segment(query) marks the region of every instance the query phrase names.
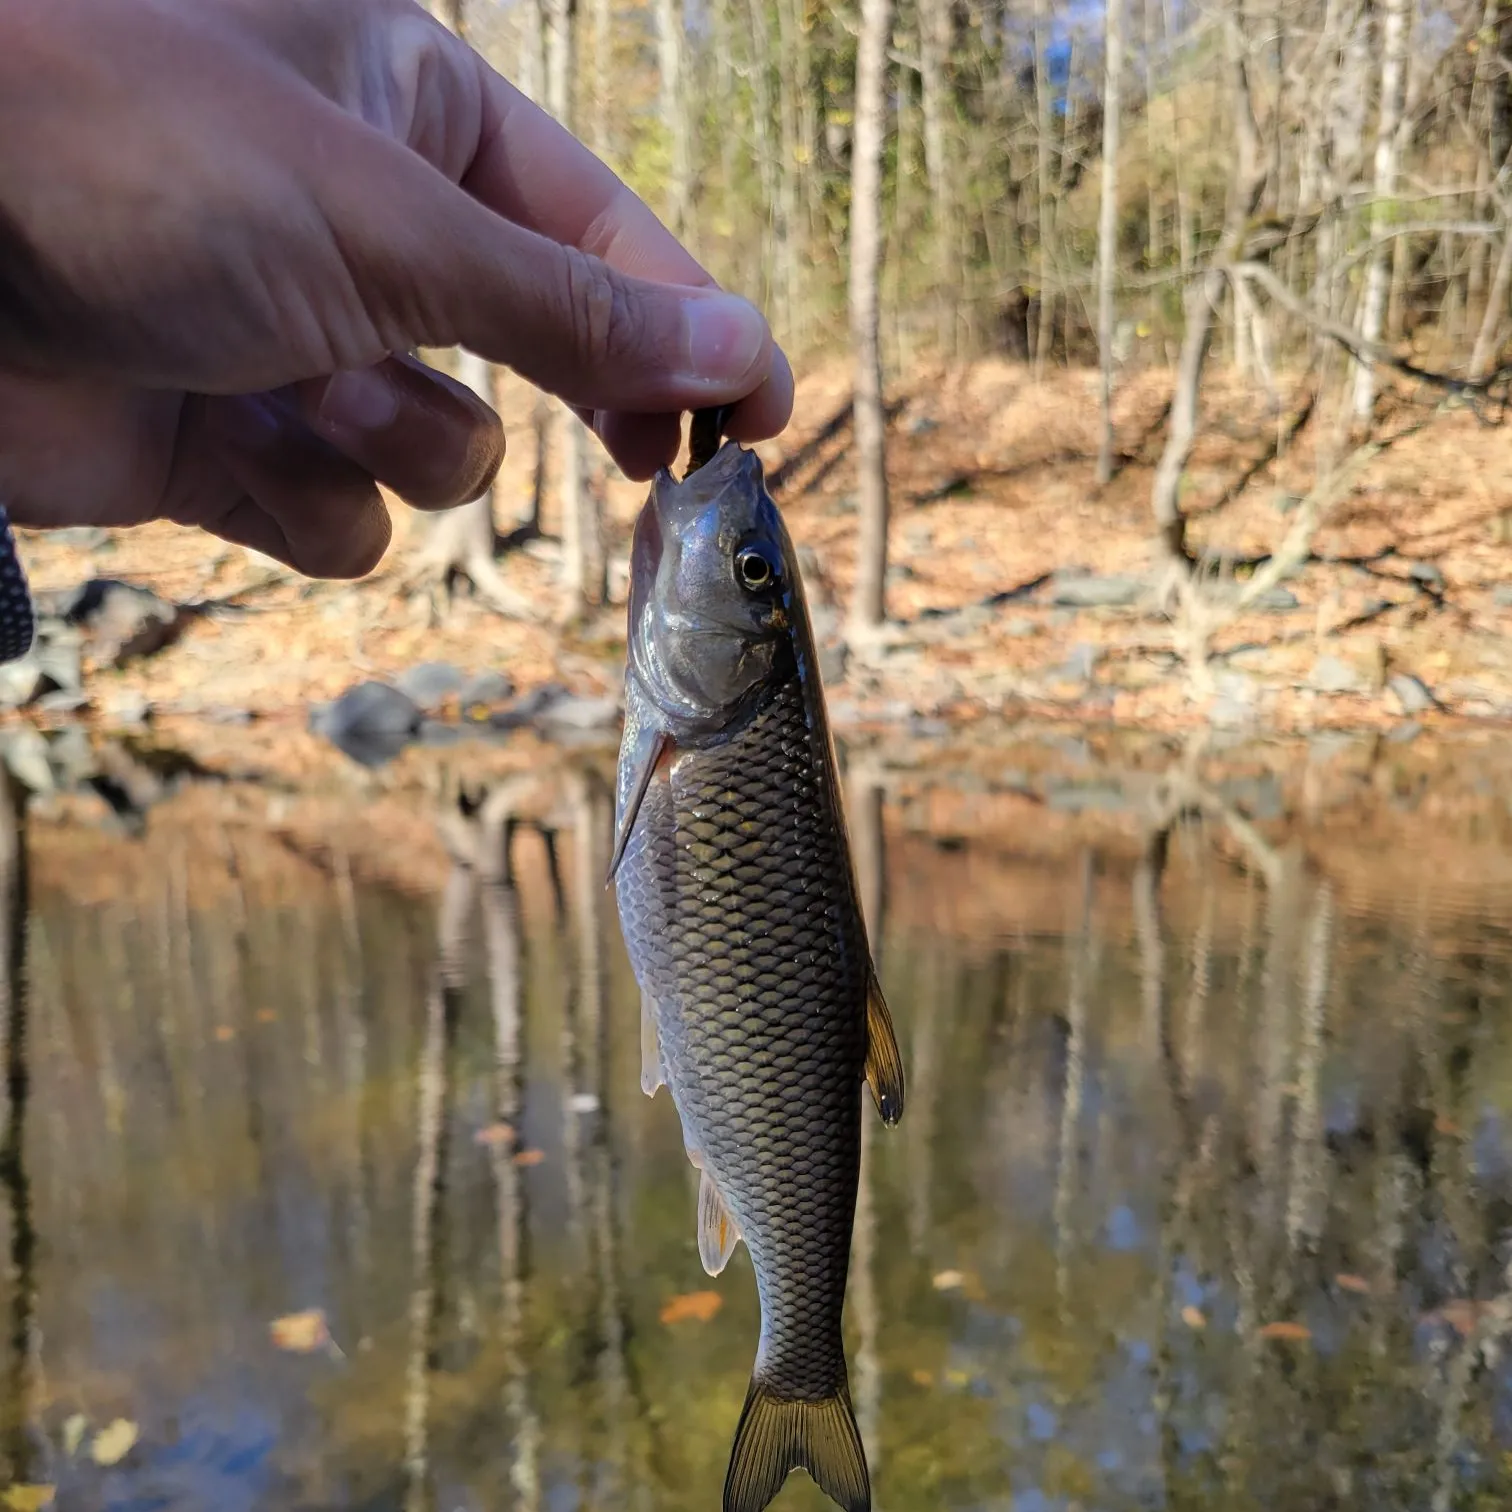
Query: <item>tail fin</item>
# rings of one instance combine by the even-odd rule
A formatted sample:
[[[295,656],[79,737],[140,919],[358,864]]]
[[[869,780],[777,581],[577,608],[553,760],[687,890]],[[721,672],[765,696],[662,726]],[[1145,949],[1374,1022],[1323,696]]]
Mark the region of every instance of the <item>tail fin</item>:
[[[794,1400],[777,1397],[757,1378],[753,1377],[735,1436],[723,1499],[724,1512],[760,1512],[777,1494],[791,1470],[803,1467],[830,1498],[847,1512],[870,1512],[871,1496],[865,1454],[846,1385],[842,1382],[835,1396],[819,1400]]]

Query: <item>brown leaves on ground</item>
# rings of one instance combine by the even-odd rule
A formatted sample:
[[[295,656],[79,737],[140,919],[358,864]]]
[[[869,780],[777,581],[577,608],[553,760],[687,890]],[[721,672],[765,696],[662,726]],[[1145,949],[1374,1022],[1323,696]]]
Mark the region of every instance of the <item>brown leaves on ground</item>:
[[[718,1312],[722,1306],[722,1296],[711,1289],[678,1295],[668,1300],[661,1309],[660,1320],[664,1325],[673,1325],[683,1321],[709,1322]]]

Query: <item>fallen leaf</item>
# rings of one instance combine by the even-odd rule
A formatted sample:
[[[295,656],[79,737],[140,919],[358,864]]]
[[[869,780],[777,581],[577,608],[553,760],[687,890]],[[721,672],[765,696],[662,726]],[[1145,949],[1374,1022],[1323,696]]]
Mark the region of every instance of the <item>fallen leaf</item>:
[[[1370,1282],[1364,1277],[1351,1273],[1339,1273],[1335,1278],[1336,1285],[1342,1290],[1358,1294],[1369,1295],[1373,1289]]]
[[[1426,1315],[1425,1321],[1446,1323],[1462,1336],[1471,1334],[1490,1304],[1467,1299],[1454,1299],[1445,1303],[1437,1310]]]
[[[506,1122],[497,1122],[478,1129],[474,1135],[475,1144],[486,1147],[495,1147],[505,1145],[513,1139],[515,1132],[513,1126]]]
[[[931,1372],[925,1369],[919,1368],[911,1371],[911,1378],[914,1384],[926,1388],[933,1385],[933,1376]]]
[[[706,1290],[675,1296],[663,1305],[660,1315],[661,1323],[669,1325],[686,1320],[709,1322],[722,1307],[722,1296],[717,1292]]]
[[[1258,1336],[1263,1339],[1293,1342],[1305,1342],[1312,1338],[1310,1330],[1306,1325],[1291,1321],[1277,1321],[1260,1326]]]
[[[214,1037],[218,1043],[227,1043],[234,1039],[236,1032],[231,1026],[221,1025],[214,1030]]]
[[[135,1422],[118,1417],[95,1436],[91,1449],[91,1456],[97,1464],[106,1467],[114,1466],[127,1456],[137,1442],[140,1430]]]
[[[0,1496],[0,1504],[11,1512],[39,1512],[53,1504],[57,1489],[51,1485],[18,1483],[11,1486]]]
[[[258,1009],[255,1015],[256,1022],[260,1024],[270,1024],[278,1021],[278,1011],[270,1008]]]
[[[270,1325],[270,1335],[275,1346],[280,1349],[297,1353],[311,1353],[323,1348],[331,1341],[324,1312],[318,1308],[276,1318]]]
[[[81,1413],[74,1413],[64,1422],[62,1440],[65,1454],[70,1457],[76,1456],[88,1427],[88,1419]]]
[[[953,1269],[947,1269],[936,1273],[932,1279],[933,1288],[938,1291],[947,1291],[960,1289],[964,1285],[965,1277],[963,1272]]]
[[[1181,1314],[1182,1321],[1191,1329],[1200,1330],[1206,1328],[1206,1319],[1201,1310],[1194,1306],[1188,1305],[1182,1309]]]
[[[531,1167],[541,1164],[545,1158],[544,1152],[539,1149],[532,1148],[519,1151],[513,1158],[513,1162],[516,1166]]]
[[[1450,1118],[1442,1115],[1435,1118],[1433,1128],[1436,1133],[1449,1137],[1459,1136],[1462,1132],[1460,1126]]]

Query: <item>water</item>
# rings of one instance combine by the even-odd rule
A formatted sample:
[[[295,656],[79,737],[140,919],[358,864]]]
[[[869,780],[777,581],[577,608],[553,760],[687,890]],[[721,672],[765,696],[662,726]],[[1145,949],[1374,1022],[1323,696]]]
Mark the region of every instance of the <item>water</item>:
[[[84,1512],[705,1509],[716,1506],[757,1333],[754,1287],[743,1248],[716,1282],[703,1276],[694,1244],[694,1182],[669,1100],[639,1093],[637,1001],[601,877],[610,799],[599,772],[571,765],[528,798],[507,786],[450,840],[471,859],[435,897],[355,881],[339,850],[305,862],[255,823],[115,845],[115,871],[89,884],[63,830],[32,823],[30,889],[6,871],[6,898],[26,900],[28,986],[5,1010],[13,1118],[0,1151],[10,1270],[0,1331],[0,1448],[6,1480],[57,1486],[56,1507]],[[1285,837],[1221,808],[1105,843],[1069,843],[1053,805],[1002,839],[935,841],[908,830],[926,790],[877,832],[874,802],[856,803],[862,885],[885,899],[882,964],[911,1078],[904,1123],[884,1132],[871,1111],[848,1316],[854,1392],[871,1454],[878,1512],[1170,1508],[1492,1508],[1512,1495],[1512,1128],[1512,887],[1475,858],[1505,853],[1506,798],[1487,795],[1479,849],[1446,867],[1443,820],[1407,807],[1404,830],[1438,858],[1407,888],[1372,876],[1367,846]],[[137,1436],[118,1464],[95,1464],[96,1434],[122,1418]],[[828,1504],[798,1475],[776,1505],[797,1512]]]

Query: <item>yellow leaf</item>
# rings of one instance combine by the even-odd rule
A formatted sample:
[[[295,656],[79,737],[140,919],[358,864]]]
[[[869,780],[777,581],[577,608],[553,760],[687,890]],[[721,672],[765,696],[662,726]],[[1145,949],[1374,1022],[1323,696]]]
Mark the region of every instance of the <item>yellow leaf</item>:
[[[91,1456],[97,1464],[107,1467],[118,1464],[131,1450],[138,1440],[139,1430],[136,1423],[122,1418],[117,1418],[95,1436],[91,1450]]]
[[[958,1290],[964,1285],[965,1277],[963,1272],[953,1269],[947,1269],[936,1273],[932,1279],[933,1288],[939,1291],[945,1291]]]
[[[917,1368],[911,1372],[911,1378],[914,1384],[926,1388],[933,1385],[933,1376],[927,1369]]]
[[[11,1512],[39,1512],[53,1504],[57,1489],[51,1485],[18,1483],[8,1488],[0,1497],[0,1503]]]
[[[63,1424],[63,1445],[65,1453],[70,1457],[76,1456],[88,1427],[88,1419],[81,1413],[74,1413]]]
[[[1304,1342],[1311,1339],[1310,1329],[1303,1324],[1291,1321],[1277,1321],[1263,1325],[1258,1331],[1258,1336],[1263,1339],[1293,1342]]]
[[[270,1335],[275,1346],[286,1351],[298,1353],[310,1353],[322,1349],[330,1342],[326,1316],[321,1309],[312,1309],[275,1319],[270,1325]]]
[[[1188,1327],[1197,1330],[1206,1328],[1206,1319],[1201,1310],[1194,1306],[1189,1305],[1182,1309],[1181,1318]]]
[[[474,1135],[474,1143],[486,1147],[496,1147],[506,1144],[514,1138],[514,1127],[506,1122],[498,1122],[479,1129]]]
[[[665,1303],[660,1314],[661,1323],[669,1325],[686,1320],[709,1322],[722,1307],[722,1298],[719,1293],[707,1290],[675,1296]]]

